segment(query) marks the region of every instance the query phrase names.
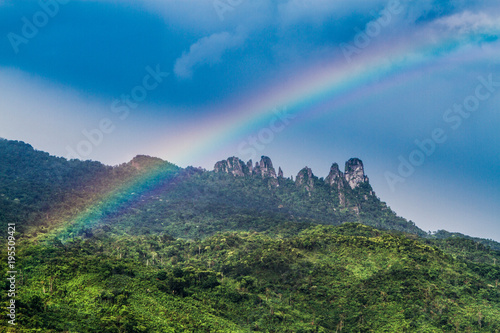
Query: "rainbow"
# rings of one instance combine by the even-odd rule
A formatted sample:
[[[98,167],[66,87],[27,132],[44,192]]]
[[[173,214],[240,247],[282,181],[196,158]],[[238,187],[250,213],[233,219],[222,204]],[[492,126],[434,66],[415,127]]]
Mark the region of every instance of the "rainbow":
[[[144,196],[158,189],[173,185],[174,187],[180,176],[185,176],[179,173],[180,168],[167,162],[147,165],[131,172],[109,190],[102,194],[97,198],[88,202],[85,208],[80,210],[77,214],[64,221],[47,234],[42,236],[41,239],[50,240],[57,238],[63,241],[79,236],[83,233],[90,232],[92,227],[100,225],[107,216],[118,213],[126,209],[132,205],[145,201]],[[95,188],[102,179],[96,179],[91,187]]]
[[[493,35],[470,33],[466,35],[452,35],[439,39],[421,37],[415,40],[387,45],[368,47],[357,56],[353,56],[350,64],[345,58],[337,59],[328,64],[322,63],[289,82],[275,84],[228,104],[213,116],[201,119],[193,126],[189,126],[181,136],[176,138],[175,146],[169,146],[167,151],[164,143],[170,141],[165,137],[154,150],[168,156],[181,165],[199,161],[234,142],[241,141],[244,137],[261,128],[274,116],[273,110],[285,107],[288,114],[295,115],[312,115],[317,108],[328,105],[329,112],[336,112],[339,107],[364,96],[374,94],[411,81],[417,76],[436,69],[451,55],[460,57],[464,61],[470,60],[475,50],[471,45],[489,42]]]
[[[368,95],[375,94],[412,80],[419,75],[436,69],[452,55],[456,59],[466,61],[474,57],[475,50],[471,45],[485,43],[491,40],[492,34],[484,35],[470,33],[466,35],[448,36],[437,40],[424,38],[390,45],[373,46],[365,49],[349,63],[344,59],[323,63],[290,81],[250,94],[245,98],[229,103],[220,110],[219,116],[202,119],[176,139],[175,146],[164,152],[165,145],[170,139],[160,140],[155,150],[180,164],[192,160],[195,156],[199,160],[230,143],[238,140],[254,131],[274,117],[273,109],[286,106],[287,113],[297,116],[327,110],[337,110],[342,106]],[[75,231],[94,226],[106,215],[118,211],[131,204],[141,196],[165,183],[165,179],[173,175],[167,170],[153,167],[120,184],[84,209],[62,226],[57,228],[52,235],[64,239],[72,237]]]

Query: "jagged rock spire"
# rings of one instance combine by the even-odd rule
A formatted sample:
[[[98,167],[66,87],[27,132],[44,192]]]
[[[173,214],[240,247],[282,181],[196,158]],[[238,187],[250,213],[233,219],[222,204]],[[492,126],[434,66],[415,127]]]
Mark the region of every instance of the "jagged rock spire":
[[[221,172],[230,173],[236,176],[244,176],[249,174],[249,171],[247,166],[243,161],[236,157],[231,157],[226,160],[223,160],[216,163],[214,167],[214,171],[217,172]]]
[[[335,185],[335,184],[339,185],[343,185],[343,173],[340,171],[339,166],[337,163],[333,163],[330,170],[329,175],[325,178],[325,182],[331,186]]]
[[[270,158],[266,156],[262,156],[260,161],[255,163],[255,166],[252,166],[252,159],[246,163],[236,157],[231,157],[226,160],[218,161],[214,167],[214,171],[228,173],[238,176],[257,175],[266,178],[274,179],[283,178],[283,172],[280,166],[277,175]],[[331,186],[336,185],[339,189],[347,187],[346,182],[353,189],[363,183],[368,182],[368,178],[364,173],[364,169],[362,161],[357,158],[352,158],[345,163],[345,173],[341,172],[337,163],[333,163],[331,167],[328,175],[325,179],[325,183]],[[312,190],[314,186],[314,176],[310,168],[304,167],[298,174],[295,181],[297,185],[303,185],[307,186],[308,190]]]
[[[296,178],[295,182],[297,186],[305,186],[306,189],[309,193],[314,187],[314,176],[311,169],[310,168],[306,166],[306,167],[300,170],[296,177]]]
[[[363,164],[361,160],[357,158],[351,158],[346,162],[345,167],[345,172],[344,176],[346,180],[352,189],[356,188],[360,184],[368,181],[368,177],[364,173],[364,169]]]
[[[251,158],[247,163],[247,167],[249,171],[250,174],[254,173],[253,172],[253,166]]]
[[[271,160],[270,158],[266,156],[262,156],[261,159],[260,164],[259,162],[258,167],[256,166],[254,173],[259,174],[264,178],[277,178],[276,173]]]
[[[231,157],[226,160],[219,161],[215,164],[214,169],[215,172],[221,172],[228,173],[232,174],[236,176],[255,175],[259,175],[263,178],[272,178],[277,179],[277,175],[270,158],[262,155],[260,162],[256,162],[254,167],[252,167],[252,159],[245,163],[237,157]]]

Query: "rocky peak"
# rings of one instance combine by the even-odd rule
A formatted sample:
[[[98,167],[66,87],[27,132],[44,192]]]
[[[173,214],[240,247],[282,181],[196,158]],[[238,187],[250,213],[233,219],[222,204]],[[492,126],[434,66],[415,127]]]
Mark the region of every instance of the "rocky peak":
[[[254,175],[259,174],[261,173],[260,168],[259,162],[257,162],[259,161],[255,162],[255,166],[253,168],[252,174]]]
[[[339,166],[337,163],[333,163],[330,170],[329,175],[325,178],[325,182],[331,186],[335,185],[335,184],[339,185],[343,185],[342,184],[343,175],[339,168]]]
[[[251,158],[247,163],[247,167],[249,171],[250,174],[254,173],[253,172],[253,166]]]
[[[345,167],[345,172],[344,176],[346,180],[352,189],[356,188],[360,184],[368,181],[368,177],[364,173],[364,169],[363,164],[361,160],[357,158],[352,158],[346,162]]]
[[[271,160],[270,158],[266,156],[262,156],[261,159],[260,163],[256,164],[256,167],[254,171],[255,174],[259,174],[264,178],[268,178],[266,177],[273,178],[277,178],[276,173]]]
[[[218,161],[214,167],[214,172],[222,172],[232,174],[235,176],[240,176],[253,175],[276,180],[283,177],[283,171],[279,166],[277,175],[270,158],[266,156],[262,156],[260,162],[255,162],[255,166],[252,166],[252,159],[246,163],[236,157],[231,157],[226,160]],[[357,158],[352,158],[345,163],[345,173],[341,172],[337,163],[333,163],[331,167],[328,175],[325,179],[325,183],[331,186],[337,185],[338,190],[344,189],[348,183],[352,190],[362,183],[368,182],[368,178],[364,173],[364,169],[362,161]],[[310,168],[305,167],[297,174],[295,182],[298,185],[302,185],[306,186],[308,191],[312,190],[314,186],[314,176]],[[151,161],[149,157],[138,156],[130,163],[138,168],[144,164],[157,163],[162,160]],[[149,163],[144,163],[144,160],[149,160]]]
[[[296,177],[295,181],[296,185],[301,186],[301,185],[305,186],[307,191],[313,190],[314,186],[314,176],[311,169],[310,168],[306,166],[306,167],[300,170]]]
[[[230,173],[236,176],[244,176],[249,174],[248,166],[241,160],[239,158],[235,157],[231,157],[226,160],[224,160],[220,161],[215,164],[214,169],[215,172],[219,172]]]
[[[231,157],[226,160],[219,161],[215,164],[214,169],[215,172],[221,172],[228,173],[232,174],[236,176],[255,175],[259,175],[263,178],[270,178],[277,179],[277,175],[270,158],[262,155],[260,162],[256,162],[254,167],[252,164],[252,160],[250,160],[246,163],[236,157]]]
[[[278,178],[283,178],[283,172],[281,168],[282,167],[279,167],[278,176]]]

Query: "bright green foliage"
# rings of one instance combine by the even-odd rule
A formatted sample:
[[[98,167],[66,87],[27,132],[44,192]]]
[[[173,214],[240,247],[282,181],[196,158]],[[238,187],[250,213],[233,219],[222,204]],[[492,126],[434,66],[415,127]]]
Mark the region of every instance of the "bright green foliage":
[[[106,234],[64,244],[24,245],[19,256],[23,270],[19,304],[19,327],[48,331],[93,332],[244,332],[252,331],[281,332],[500,332],[500,290],[494,281],[499,278],[499,272],[484,275],[469,267],[469,261],[454,258],[436,247],[402,235],[395,235],[358,224],[345,224],[339,227],[313,226],[292,237],[270,236],[255,232],[227,232],[196,241],[176,240],[168,236],[118,236]]]

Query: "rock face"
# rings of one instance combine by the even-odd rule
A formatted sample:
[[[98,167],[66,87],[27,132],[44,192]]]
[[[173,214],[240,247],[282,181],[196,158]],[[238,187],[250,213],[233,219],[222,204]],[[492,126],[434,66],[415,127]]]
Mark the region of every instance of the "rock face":
[[[357,158],[352,158],[346,162],[345,167],[345,176],[344,174],[345,179],[351,188],[352,189],[356,188],[359,184],[363,183],[368,182],[368,177],[364,173],[364,169],[363,164],[361,160]]]
[[[340,186],[339,187],[343,186],[343,173],[340,171],[339,166],[337,163],[333,163],[330,170],[329,175],[325,178],[325,182],[331,186],[336,185]]]
[[[235,176],[244,176],[253,175],[262,177],[264,179],[268,178],[272,180],[271,185],[278,186],[278,178],[283,180],[283,172],[280,166],[277,174],[270,158],[266,156],[262,156],[260,161],[255,163],[254,167],[251,159],[246,163],[236,157],[231,157],[226,160],[218,161],[214,167],[214,172],[222,172],[232,174]],[[345,163],[345,169],[344,173],[341,172],[337,163],[333,163],[330,169],[328,176],[324,180],[327,185],[334,187],[339,191],[339,199],[342,205],[346,202],[343,191],[348,188],[347,185],[353,190],[361,184],[369,181],[367,176],[364,173],[364,169],[362,161],[357,158],[352,158]],[[298,174],[295,181],[296,184],[306,186],[309,192],[314,188],[314,176],[310,168],[304,167]]]
[[[247,163],[247,167],[249,171],[250,174],[254,173],[253,172],[253,166],[251,158]]]
[[[215,172],[219,172],[230,173],[236,176],[244,176],[249,174],[249,170],[248,167],[243,161],[236,157],[231,157],[226,160],[220,161],[215,164],[214,169]]]
[[[338,191],[338,193],[339,203],[341,207],[345,207],[346,203],[345,195],[343,190],[345,187],[345,181],[344,174],[340,171],[339,166],[337,163],[333,163],[330,170],[329,174],[325,179],[325,183],[331,186],[332,187],[336,187]]]
[[[276,173],[271,160],[269,157],[263,156],[261,158],[260,165],[259,163],[260,168],[259,170],[262,177],[263,178],[268,178],[266,177],[273,178],[277,178]]]
[[[252,159],[245,163],[237,157],[231,157],[226,160],[219,161],[215,164],[214,169],[215,172],[220,172],[229,173],[238,176],[255,175],[259,175],[263,178],[270,178],[277,179],[277,175],[270,158],[262,155],[260,162],[256,162],[254,166],[252,166]]]
[[[311,169],[307,167],[305,167],[297,174],[295,182],[297,186],[305,186],[306,189],[309,193],[314,187],[314,176]]]

